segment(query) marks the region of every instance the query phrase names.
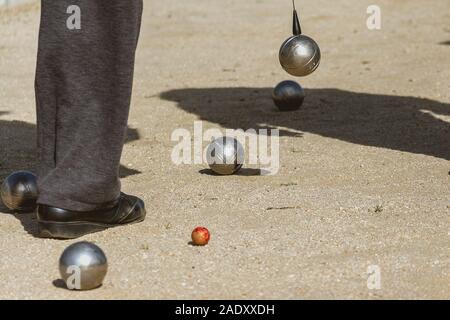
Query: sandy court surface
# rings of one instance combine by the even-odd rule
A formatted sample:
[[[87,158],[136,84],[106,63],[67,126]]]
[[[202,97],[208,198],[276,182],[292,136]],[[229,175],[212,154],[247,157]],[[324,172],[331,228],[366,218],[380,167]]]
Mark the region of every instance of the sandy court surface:
[[[270,99],[271,88],[280,81],[291,78],[278,66],[277,55],[279,46],[289,34],[291,21],[290,2],[277,0],[207,0],[163,1],[145,0],[145,11],[135,75],[135,87],[129,125],[131,134],[122,158],[123,191],[141,196],[147,203],[148,217],[144,223],[83,237],[102,247],[108,256],[110,267],[104,286],[95,291],[72,293],[52,283],[59,278],[57,260],[64,248],[72,242],[35,239],[34,215],[10,215],[0,207],[0,298],[127,298],[150,299],[185,298],[231,299],[270,298],[308,299],[315,298],[365,298],[383,299],[450,298],[450,164],[450,24],[448,0],[435,0],[432,5],[420,0],[376,1],[382,8],[382,30],[370,32],[366,26],[366,8],[374,1],[302,1],[300,6],[304,32],[317,40],[322,50],[322,64],[316,73],[299,81],[307,88],[307,98],[301,112],[277,113]],[[34,169],[35,120],[33,83],[39,14],[38,5],[0,12],[0,180],[17,169]],[[281,170],[274,176],[239,175],[228,177],[216,177],[203,173],[204,165],[174,165],[171,160],[173,129],[184,128],[192,131],[195,120],[203,120],[203,128],[280,128]],[[190,232],[197,225],[207,225],[213,236],[209,246],[202,248],[189,246]],[[374,265],[381,269],[381,290],[369,290],[367,286],[367,268]]]

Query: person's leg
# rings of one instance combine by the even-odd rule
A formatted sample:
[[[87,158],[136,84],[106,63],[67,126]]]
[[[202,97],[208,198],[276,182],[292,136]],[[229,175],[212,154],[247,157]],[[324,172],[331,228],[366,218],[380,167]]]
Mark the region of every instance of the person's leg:
[[[142,10],[142,0],[42,0],[42,9],[36,77],[36,88],[39,162],[38,169],[39,204],[77,211],[90,211],[114,206],[120,197],[120,184],[118,176],[119,164],[126,132],[132,86],[135,51],[139,34]]]

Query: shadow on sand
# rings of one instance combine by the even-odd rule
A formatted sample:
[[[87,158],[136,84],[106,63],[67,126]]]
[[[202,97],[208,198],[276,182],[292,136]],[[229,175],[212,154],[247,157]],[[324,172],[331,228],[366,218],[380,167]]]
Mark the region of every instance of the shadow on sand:
[[[371,146],[430,156],[450,160],[450,104],[421,98],[360,93],[333,89],[306,89],[306,100],[300,111],[283,113],[277,111],[271,99],[272,88],[242,88],[199,88],[172,90],[161,93],[160,98],[177,102],[179,108],[196,115],[201,119],[214,123],[226,128],[247,130],[248,129],[280,128],[280,135],[299,137],[306,132],[366,146]]]

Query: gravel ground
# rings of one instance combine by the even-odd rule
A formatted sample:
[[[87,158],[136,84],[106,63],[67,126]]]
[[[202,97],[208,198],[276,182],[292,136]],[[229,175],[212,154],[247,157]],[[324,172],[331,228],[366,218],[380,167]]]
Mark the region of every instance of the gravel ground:
[[[163,1],[145,0],[144,20],[137,60],[133,105],[129,123],[130,135],[122,158],[123,191],[141,196],[147,203],[148,217],[144,223],[87,236],[82,239],[100,244],[108,256],[110,267],[104,286],[94,291],[72,292],[59,287],[57,261],[64,248],[75,241],[37,240],[34,214],[14,215],[0,207],[0,298],[112,299],[220,299],[336,299],[450,299],[450,218],[449,176],[450,144],[450,34],[448,0],[435,0],[431,6],[425,0],[377,1],[382,9],[382,29],[370,32],[366,26],[366,9],[373,1],[302,1],[300,6],[304,32],[317,40],[322,50],[322,64],[315,74],[300,80],[308,92],[302,111],[291,113],[277,113],[270,99],[271,88],[280,81],[291,78],[278,66],[277,55],[279,45],[289,35],[291,19],[290,2],[282,3],[278,0],[207,0]],[[17,169],[33,169],[35,162],[35,121],[33,83],[39,14],[39,5],[26,5],[0,12],[0,179]],[[206,174],[204,165],[174,165],[170,158],[174,143],[170,136],[177,127],[192,130],[196,120],[202,120],[204,128],[280,128],[280,172],[271,176],[260,176],[248,169],[236,176],[219,177]],[[188,244],[191,230],[198,225],[209,227],[213,238],[207,247],[193,247]],[[377,265],[381,273],[381,289],[369,291],[367,269]]]

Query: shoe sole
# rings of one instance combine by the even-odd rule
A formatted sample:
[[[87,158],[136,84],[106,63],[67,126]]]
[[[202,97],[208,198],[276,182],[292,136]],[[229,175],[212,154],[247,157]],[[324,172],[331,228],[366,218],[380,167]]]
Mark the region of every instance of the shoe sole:
[[[98,223],[86,222],[60,222],[38,221],[38,237],[42,238],[63,239],[73,239],[81,237],[85,235],[102,231],[112,228],[122,226],[134,224],[139,223],[145,220],[145,215],[143,218],[127,224],[117,225],[102,224]]]

